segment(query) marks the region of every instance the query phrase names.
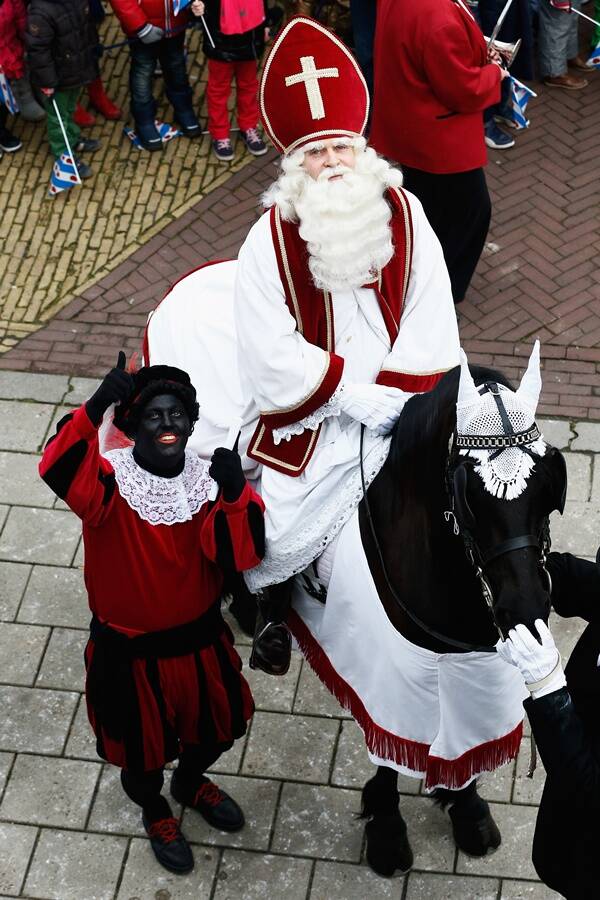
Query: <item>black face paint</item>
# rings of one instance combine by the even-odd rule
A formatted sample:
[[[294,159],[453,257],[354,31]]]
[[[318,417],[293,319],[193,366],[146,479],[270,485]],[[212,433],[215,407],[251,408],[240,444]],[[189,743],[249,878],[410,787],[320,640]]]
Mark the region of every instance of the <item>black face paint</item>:
[[[184,451],[192,429],[189,416],[182,401],[173,394],[160,394],[151,398],[143,409],[135,436],[133,455],[138,465],[156,475],[167,477],[174,477],[182,472],[185,460]]]

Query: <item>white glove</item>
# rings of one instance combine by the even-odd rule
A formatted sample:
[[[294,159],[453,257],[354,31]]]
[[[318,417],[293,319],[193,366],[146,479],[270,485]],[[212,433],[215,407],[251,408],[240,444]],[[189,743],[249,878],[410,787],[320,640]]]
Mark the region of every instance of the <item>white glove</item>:
[[[542,619],[536,619],[535,626],[541,639],[541,644],[525,625],[519,623],[515,629],[511,629],[507,640],[498,642],[496,649],[499,655],[506,661],[517,667],[520,671],[527,687],[535,700],[566,685],[566,681],[562,667],[560,656],[551,633]]]
[[[153,25],[150,23],[146,23],[137,33],[138,38],[145,44],[151,44],[160,41],[164,36],[164,30],[157,26]]]
[[[363,424],[370,430],[382,435],[389,433],[399,417],[406,402],[412,395],[399,389],[375,384],[345,384],[341,399],[341,410],[355,420]]]

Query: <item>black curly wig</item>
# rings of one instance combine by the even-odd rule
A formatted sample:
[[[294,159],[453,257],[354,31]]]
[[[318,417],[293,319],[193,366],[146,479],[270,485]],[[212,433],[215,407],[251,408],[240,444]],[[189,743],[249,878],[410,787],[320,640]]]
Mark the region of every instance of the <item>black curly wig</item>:
[[[130,439],[134,439],[143,410],[147,404],[153,397],[163,394],[171,394],[180,399],[190,420],[192,429],[199,416],[199,405],[196,399],[196,391],[187,373],[177,368],[164,365],[157,365],[142,368],[133,374],[134,384],[134,390],[128,400],[117,405],[114,414],[114,425],[126,434]]]

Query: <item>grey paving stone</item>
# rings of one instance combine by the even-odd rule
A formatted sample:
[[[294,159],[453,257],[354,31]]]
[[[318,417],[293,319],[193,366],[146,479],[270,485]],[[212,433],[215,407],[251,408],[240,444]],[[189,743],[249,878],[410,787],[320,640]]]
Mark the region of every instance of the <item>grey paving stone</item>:
[[[451,827],[447,814],[438,809],[429,797],[407,797],[402,799],[401,810],[408,827],[408,836],[414,853],[416,869],[430,871],[452,871],[455,854],[455,847],[451,833]]]
[[[0,505],[0,531],[2,531],[10,510],[10,507],[7,505]]]
[[[78,698],[78,694],[62,691],[54,691],[23,687],[0,686],[0,708],[2,712],[0,719],[0,749],[19,752],[58,754],[62,751]]]
[[[408,877],[408,885],[405,900],[448,900],[448,898],[456,898],[462,900],[497,900],[499,885],[499,880],[486,878],[427,873],[419,873],[413,872]]]
[[[246,745],[247,735],[243,737],[235,741],[233,747],[228,751],[224,753],[208,771],[210,772],[224,774],[238,774],[242,756]]]
[[[72,377],[69,382],[69,386],[68,391],[62,399],[64,404],[74,406],[82,405],[95,391],[101,382],[97,379],[93,379],[80,377]]]
[[[328,783],[331,762],[339,725],[338,721],[312,717],[291,716],[283,713],[257,712],[254,717],[242,769],[243,774],[260,775],[275,778],[291,777],[302,781]]]
[[[99,758],[96,751],[96,740],[88,720],[86,709],[85,697],[81,695],[76,714],[72,724],[65,750],[64,756],[85,759],[97,761]]]
[[[83,828],[87,817],[89,806],[101,769],[100,764],[59,758],[20,754],[15,761],[0,809],[0,814],[4,818],[19,822],[60,827]]]
[[[571,450],[576,451],[585,451],[600,452],[600,424],[588,422],[575,422],[573,428],[576,434],[575,438],[571,444]]]
[[[113,900],[127,843],[125,839],[113,836],[98,835],[68,831],[42,830],[25,885],[25,892],[29,897],[58,900]]]
[[[539,753],[537,755],[537,765],[532,778],[526,777],[530,765],[531,745],[529,737],[523,737],[516,765],[516,772],[512,800],[516,804],[539,805],[545,781],[546,775]]]
[[[293,709],[294,713],[345,718],[351,718],[349,713],[341,707],[337,700],[325,687],[312,671],[305,661],[302,667],[296,698]]]
[[[11,505],[20,505],[50,508],[54,505],[55,496],[39,476],[38,468],[39,456],[30,454],[9,452],[0,452],[0,500],[4,503]]]
[[[145,834],[141,820],[141,811],[124,793],[120,780],[120,769],[111,765],[105,765],[100,780],[88,825],[89,830],[137,836]],[[168,797],[168,791],[163,788],[163,795]],[[176,805],[172,804],[175,812]]]
[[[567,501],[564,514],[562,518],[556,511],[551,516],[551,533],[554,550],[573,553],[579,556],[595,557],[599,542],[600,532],[598,525],[600,521],[600,505],[596,503],[587,503],[579,501]]]
[[[0,798],[1,800],[10,768],[14,759],[14,754],[10,753],[0,752]]]
[[[233,633],[235,639],[235,643],[238,648],[239,653],[239,646],[251,646],[252,642],[252,638],[242,632],[236,620],[229,612],[228,607],[223,606],[223,616]]]
[[[482,858],[467,857],[459,851],[456,872],[484,875],[490,877],[509,877],[536,880],[537,877],[531,861],[531,849],[537,808],[502,804],[491,804],[490,808],[502,835],[502,844],[492,855]]]
[[[120,887],[116,900],[206,900],[210,896],[218,859],[218,851],[197,847],[193,848],[195,866],[192,872],[183,877],[169,872],[157,863],[147,839],[132,839]]]
[[[364,865],[338,863],[318,860],[315,865],[313,880],[309,896],[310,900],[366,900],[398,900],[402,895],[402,891],[405,879],[401,877],[385,878],[379,877]]]
[[[54,628],[46,650],[36,684],[37,686],[79,691],[84,690],[84,668],[83,653],[88,637],[87,633],[80,630],[58,628]]]
[[[0,539],[0,557],[8,560],[65,566],[71,564],[81,533],[81,524],[73,514],[65,511],[19,507],[12,507]]]
[[[214,900],[265,900],[265,898],[286,898],[286,900],[305,900],[311,869],[311,861],[282,857],[229,850],[224,853],[217,879]]]
[[[592,458],[587,454],[570,452],[565,454],[565,458],[567,467],[567,496],[570,501],[588,501],[590,498],[592,483]]]
[[[0,620],[12,621],[15,616],[31,571],[30,565],[7,562],[0,562]]]
[[[553,419],[543,419],[537,419],[538,425],[546,441],[561,450],[567,448],[570,440],[574,437],[574,433],[569,422],[565,420]]]
[[[5,623],[0,623],[0,682],[17,685],[33,685],[36,675],[46,644],[49,632],[49,628],[32,625]]]
[[[0,400],[0,449],[25,452],[35,452],[41,449],[42,443],[53,415],[54,409],[52,405],[37,403],[20,402]]]
[[[200,815],[193,810],[186,808],[183,821],[183,828],[188,839],[199,843],[257,850],[267,850],[280,787],[279,782],[254,778],[246,778],[224,775],[214,778],[215,782],[238,802],[243,810],[246,818],[246,825],[240,831],[231,833],[220,832],[210,827]]]
[[[15,895],[20,893],[23,882],[37,833],[37,828],[0,822],[0,891]]]
[[[77,568],[82,568],[84,564],[84,550],[83,539],[81,539],[78,545],[77,549],[72,565]]]
[[[337,747],[331,784],[337,786],[361,789],[367,781],[375,775],[376,768],[369,759],[363,734],[358,725],[352,720],[345,720],[342,724],[340,736]],[[404,794],[419,794],[420,780],[398,775],[398,790]]]
[[[364,825],[356,816],[360,808],[360,793],[346,789],[285,783],[282,792],[271,849],[277,852],[349,862],[359,862]]]
[[[17,617],[18,621],[77,628],[87,629],[91,618],[82,572],[78,569],[39,565],[34,567]]]
[[[3,371],[0,375],[0,397],[11,401],[24,400],[51,403],[59,403],[69,387],[69,376],[46,374],[39,374],[19,372]]]
[[[293,653],[289,671],[285,676],[275,677],[258,670],[253,670],[248,667],[248,660],[251,648],[247,646],[240,646],[238,650],[244,662],[244,674],[250,685],[257,709],[281,712],[291,712],[303,658],[299,653]]]
[[[544,885],[538,882],[511,880],[503,880],[502,885],[501,900],[560,900],[561,895],[551,890]]]
[[[482,798],[488,801],[510,802],[515,768],[515,761],[509,763],[499,768],[492,772],[485,773],[478,778],[478,792]]]

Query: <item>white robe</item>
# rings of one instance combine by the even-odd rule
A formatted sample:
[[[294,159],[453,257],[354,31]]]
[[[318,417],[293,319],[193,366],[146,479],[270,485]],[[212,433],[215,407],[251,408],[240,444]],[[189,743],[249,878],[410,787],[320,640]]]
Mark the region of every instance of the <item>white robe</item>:
[[[445,371],[458,364],[459,339],[448,274],[440,245],[417,198],[407,192],[413,219],[413,253],[409,284],[398,335],[392,348],[374,289],[366,288],[333,292],[335,352],[345,360],[343,383],[374,383],[382,367],[406,374],[426,375]],[[267,552],[262,564],[245,575],[252,590],[287,579],[315,560],[348,520],[362,497],[359,461],[361,425],[336,409],[334,403],[327,403],[288,432],[323,423],[314,454],[300,477],[292,477],[263,466],[260,487],[266,507]],[[239,253],[234,300],[234,318],[237,335],[239,376],[242,386],[261,411],[282,410],[298,404],[313,392],[324,371],[327,352],[307,342],[299,332],[286,304],[270,229],[269,214],[265,213],[251,230]],[[364,466],[367,485],[385,462],[390,439],[365,432]]]

